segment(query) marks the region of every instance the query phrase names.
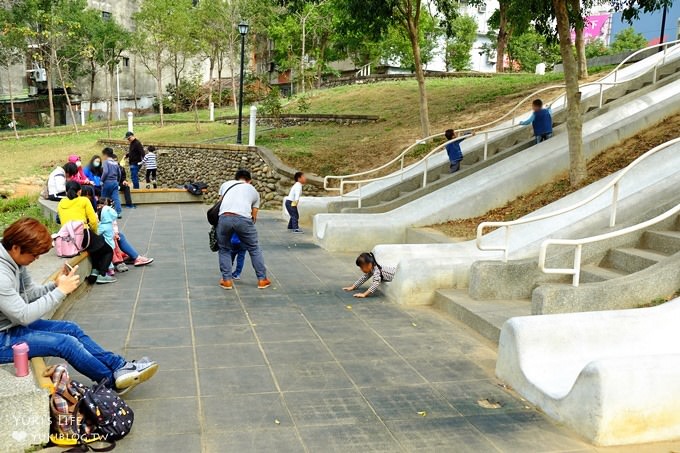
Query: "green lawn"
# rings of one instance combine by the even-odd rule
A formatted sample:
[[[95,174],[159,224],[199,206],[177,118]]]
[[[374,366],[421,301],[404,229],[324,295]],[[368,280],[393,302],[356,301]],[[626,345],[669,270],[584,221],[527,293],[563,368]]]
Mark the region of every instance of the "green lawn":
[[[40,209],[37,203],[37,197],[35,196],[30,197],[25,196],[12,199],[0,199],[0,232],[5,230],[11,223],[23,216],[28,216],[40,219],[46,224],[51,231],[56,231],[56,225],[52,222],[44,218]]]
[[[21,182],[21,178],[36,176],[46,177],[54,166],[65,162],[69,154],[78,154],[86,161],[93,155],[101,152],[101,147],[97,144],[97,140],[108,138],[107,130],[98,131],[84,131],[77,135],[73,134],[43,137],[28,137],[17,140],[12,139],[0,142],[0,161],[4,163],[0,168],[0,185],[10,185]],[[216,123],[200,124],[200,132],[196,130],[195,124],[184,124],[170,125],[163,128],[151,125],[140,125],[135,127],[135,132],[142,142],[148,142],[195,143],[227,136],[235,136],[237,127]],[[111,138],[122,140],[127,129],[126,126],[118,126],[112,129]]]
[[[280,158],[296,168],[321,175],[334,174],[345,174],[373,167],[387,161],[420,136],[420,128],[417,84],[415,80],[408,80],[359,85],[350,85],[315,92],[308,96],[309,113],[379,115],[383,120],[374,124],[360,124],[349,127],[335,124],[313,125],[262,132],[258,136],[258,144],[271,148]],[[441,132],[447,128],[464,128],[493,120],[505,113],[524,97],[541,87],[562,84],[563,74],[550,73],[543,76],[528,74],[515,74],[482,78],[478,77],[442,79],[427,79],[427,86],[431,133]],[[297,101],[294,99],[283,108],[286,112],[297,113]],[[530,110],[530,102],[526,102],[526,110]]]

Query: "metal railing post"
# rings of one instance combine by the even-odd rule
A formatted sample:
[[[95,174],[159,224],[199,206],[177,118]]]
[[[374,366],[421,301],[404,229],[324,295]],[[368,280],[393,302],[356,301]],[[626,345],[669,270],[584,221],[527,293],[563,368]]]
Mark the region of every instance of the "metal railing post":
[[[400,165],[400,176],[402,183],[404,179],[404,155],[401,156]]]
[[[358,208],[362,208],[362,193],[361,189],[362,187],[360,183],[358,186],[359,197],[358,200]]]
[[[602,108],[603,104],[603,84],[600,84],[599,87],[600,87],[599,94],[599,108]]]
[[[657,80],[657,70],[658,66],[659,65],[655,64],[653,74],[653,83],[656,84]]]
[[[425,169],[424,167],[423,178],[423,188],[425,188],[427,184],[428,166],[428,161],[429,160],[425,159],[424,163]]]
[[[618,182],[614,184],[612,196],[612,207],[610,215],[610,219],[609,226],[613,228],[616,224],[617,211],[619,191],[619,184]]]
[[[488,134],[486,131],[484,134],[484,161],[488,160],[487,159],[488,153]],[[513,119],[513,124],[514,122],[514,117]]]
[[[580,277],[581,260],[582,252],[582,244],[578,244],[575,249],[574,262],[574,273],[572,283],[573,287],[579,287]]]
[[[341,197],[344,196],[344,180],[342,177],[340,180],[340,195]]]
[[[509,226],[505,226],[505,235],[504,254],[504,262],[508,262],[509,248],[509,234],[510,230]]]

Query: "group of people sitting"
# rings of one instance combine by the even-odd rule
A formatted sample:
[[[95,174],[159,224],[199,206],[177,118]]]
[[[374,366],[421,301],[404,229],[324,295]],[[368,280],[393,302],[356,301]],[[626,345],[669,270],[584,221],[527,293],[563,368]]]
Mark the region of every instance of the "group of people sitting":
[[[88,253],[94,270],[87,280],[91,283],[103,284],[116,282],[115,273],[128,271],[127,265],[142,266],[152,263],[153,259],[140,255],[127,239],[118,226],[117,220],[121,218],[121,205],[119,195],[119,190],[126,194],[126,206],[133,207],[124,167],[118,164],[117,157],[112,149],[107,147],[98,155],[93,156],[88,166],[83,168],[80,158],[75,155],[69,156],[68,162],[62,167],[57,167],[48,177],[48,199],[60,202],[57,206],[57,221],[63,225],[73,221],[82,222],[87,230],[82,246]]]

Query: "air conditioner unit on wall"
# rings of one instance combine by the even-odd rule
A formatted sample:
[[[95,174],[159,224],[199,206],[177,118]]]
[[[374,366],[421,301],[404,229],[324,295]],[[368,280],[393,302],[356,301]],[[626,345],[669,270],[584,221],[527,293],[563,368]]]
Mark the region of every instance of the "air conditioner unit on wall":
[[[37,68],[34,73],[34,77],[36,82],[45,82],[47,81],[47,77],[46,70],[43,68]]]
[[[486,11],[486,5],[484,4],[480,4],[477,9],[479,14],[484,14]]]

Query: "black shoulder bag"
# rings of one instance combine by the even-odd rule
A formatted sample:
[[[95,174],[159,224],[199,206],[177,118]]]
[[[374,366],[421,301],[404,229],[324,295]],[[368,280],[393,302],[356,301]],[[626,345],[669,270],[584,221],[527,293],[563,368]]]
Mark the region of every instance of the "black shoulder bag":
[[[219,219],[219,213],[221,205],[225,197],[230,190],[236,186],[242,184],[241,182],[238,182],[229,187],[216,203],[207,211],[207,219],[210,225],[217,226]]]

